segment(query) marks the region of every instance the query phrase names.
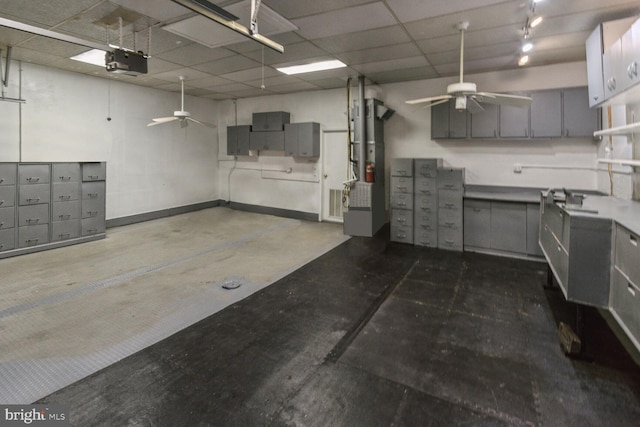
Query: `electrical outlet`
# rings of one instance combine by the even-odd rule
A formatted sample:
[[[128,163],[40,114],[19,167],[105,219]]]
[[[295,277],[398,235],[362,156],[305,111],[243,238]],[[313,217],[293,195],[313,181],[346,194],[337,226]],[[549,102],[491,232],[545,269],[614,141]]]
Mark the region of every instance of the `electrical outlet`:
[[[513,169],[514,173],[521,173],[522,171],[522,165],[518,163],[515,163]]]

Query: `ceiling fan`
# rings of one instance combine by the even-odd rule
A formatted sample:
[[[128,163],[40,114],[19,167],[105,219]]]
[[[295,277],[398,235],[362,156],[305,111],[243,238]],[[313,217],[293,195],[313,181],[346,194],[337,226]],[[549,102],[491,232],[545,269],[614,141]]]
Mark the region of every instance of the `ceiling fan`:
[[[147,126],[152,126],[178,120],[180,121],[180,126],[184,128],[188,125],[188,120],[211,128],[215,128],[216,126],[212,124],[192,118],[190,113],[184,110],[184,84],[185,76],[179,76],[181,83],[181,108],[179,111],[175,111],[172,117],[153,118],[151,123],[147,124]]]
[[[469,27],[469,22],[465,21],[458,23],[457,28],[461,33],[460,42],[460,82],[447,85],[447,94],[424,98],[409,100],[405,102],[408,104],[415,104],[428,103],[427,108],[455,99],[455,106],[457,110],[463,110],[468,109],[471,114],[485,110],[480,103],[508,105],[519,107],[525,107],[531,104],[531,97],[484,92],[477,92],[476,83],[464,82],[463,78],[464,40],[464,32]]]

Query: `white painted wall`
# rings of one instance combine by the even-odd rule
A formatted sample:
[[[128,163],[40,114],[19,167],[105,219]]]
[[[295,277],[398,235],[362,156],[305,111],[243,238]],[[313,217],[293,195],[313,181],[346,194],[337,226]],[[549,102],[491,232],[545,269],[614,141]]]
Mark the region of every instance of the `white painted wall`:
[[[180,94],[170,92],[28,64],[22,64],[22,96],[27,102],[21,106],[0,101],[0,161],[44,162],[55,161],[107,161],[107,219],[115,218],[219,199],[217,160],[218,147],[217,130],[192,124],[184,130],[176,123],[146,127],[153,117],[171,116],[180,106]],[[196,118],[215,123],[217,115],[217,101],[185,96],[185,107]],[[7,96],[18,97],[19,63],[13,63]]]
[[[430,136],[430,115],[428,110],[417,110],[403,101],[418,97],[442,94],[449,83],[454,82],[456,77],[366,87],[366,96],[380,99],[397,113],[385,124],[386,175],[388,180],[389,159],[396,157],[442,157],[448,165],[467,168],[467,184],[535,187],[561,187],[587,189],[598,189],[597,163],[598,143],[589,138],[538,140],[488,141],[431,141]],[[283,174],[276,179],[263,179],[259,170],[268,168],[293,169],[297,178],[304,177],[311,181],[318,173],[322,174],[321,161],[301,164],[279,155],[234,158],[226,156],[226,126],[237,124],[251,124],[251,113],[282,110],[291,112],[291,122],[315,121],[320,123],[323,129],[346,129],[346,89],[331,90],[245,99],[221,102],[219,112],[221,173],[219,194],[226,199],[230,201],[319,213],[320,183],[292,181],[291,176]],[[578,62],[558,65],[488,73],[467,76],[464,80],[475,82],[481,91],[508,92],[586,86],[586,63]],[[524,166],[522,173],[513,173],[516,162]],[[353,82],[352,96],[357,96],[357,82]],[[258,170],[232,170],[234,166]],[[346,145],[334,148],[346,152]]]

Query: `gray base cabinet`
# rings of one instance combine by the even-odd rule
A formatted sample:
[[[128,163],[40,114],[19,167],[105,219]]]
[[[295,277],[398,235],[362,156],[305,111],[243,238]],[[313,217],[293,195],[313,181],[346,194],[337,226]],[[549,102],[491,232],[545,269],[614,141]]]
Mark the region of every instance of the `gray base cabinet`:
[[[4,258],[66,245],[103,238],[106,226],[105,207],[105,196],[106,162],[69,163],[0,163],[0,258]],[[85,218],[92,221],[91,227],[84,227]]]

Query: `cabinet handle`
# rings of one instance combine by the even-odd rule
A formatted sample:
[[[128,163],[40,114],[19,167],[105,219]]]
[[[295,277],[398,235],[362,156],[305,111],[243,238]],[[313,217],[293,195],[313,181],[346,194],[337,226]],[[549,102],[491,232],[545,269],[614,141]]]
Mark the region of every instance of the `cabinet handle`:
[[[100,177],[97,175],[89,175],[88,178],[92,180],[96,180]]]
[[[97,216],[98,212],[99,211],[87,211],[87,214],[92,217],[95,216]]]
[[[456,224],[453,222],[445,222],[445,225],[449,227],[452,227]]]
[[[406,223],[406,218],[398,218],[397,221],[401,223]]]
[[[638,66],[637,61],[633,61],[628,67],[627,69],[627,73],[630,79],[634,79],[636,76],[637,78],[638,70],[637,71]]]
[[[2,178],[0,178],[0,183],[3,183],[4,181],[4,179]]]
[[[33,182],[38,182],[40,178],[38,177],[30,177],[25,180],[30,183]]]
[[[445,207],[450,208],[451,208],[455,206],[453,203],[445,203]]]
[[[446,244],[451,245],[452,245],[456,242],[453,240],[445,240]]]
[[[28,198],[26,199],[27,203],[30,203],[35,202],[35,203],[39,202],[40,198],[39,197],[37,198]]]
[[[636,237],[632,235],[629,236],[630,244],[636,247],[638,246],[638,242]]]
[[[0,227],[1,229],[4,225],[4,222],[0,222]]]
[[[59,179],[61,181],[69,181],[71,180],[71,176],[66,177],[64,176],[60,176]]]
[[[35,244],[40,240],[38,239],[28,239],[26,241],[25,239],[25,243],[28,245]]]
[[[481,209],[479,208],[473,208],[473,211],[477,213],[481,212]]]
[[[628,282],[627,285],[627,289],[631,295],[635,297],[636,293],[636,292],[632,284]]]
[[[611,92],[615,91],[616,87],[616,81],[615,77],[611,77],[608,81],[607,83],[607,87]]]
[[[87,193],[87,197],[92,198],[96,198],[98,197],[98,193]]]
[[[92,234],[97,233],[97,229],[88,229],[85,231],[89,234]]]
[[[71,215],[69,214],[61,214],[60,216],[59,214],[59,219],[63,220],[66,219],[70,219]]]
[[[59,196],[59,199],[65,201],[63,200],[67,200],[67,201],[71,199],[71,196],[69,195],[63,195]]]
[[[4,204],[5,201],[4,200],[0,200],[0,206]]]
[[[32,219],[26,219],[25,223],[26,222],[28,224],[37,223],[39,222],[39,218],[36,218]]]
[[[70,237],[70,233],[61,233],[60,235],[59,233],[59,238]]]

